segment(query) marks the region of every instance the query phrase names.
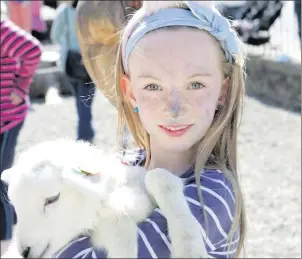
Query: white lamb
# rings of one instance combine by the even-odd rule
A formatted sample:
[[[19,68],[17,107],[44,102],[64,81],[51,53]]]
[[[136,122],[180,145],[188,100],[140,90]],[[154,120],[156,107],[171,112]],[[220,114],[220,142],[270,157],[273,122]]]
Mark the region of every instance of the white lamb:
[[[183,194],[183,184],[181,179],[162,169],[156,169],[148,172],[140,166],[124,166],[117,159],[86,143],[60,139],[60,140],[44,142],[30,148],[21,155],[14,167],[3,172],[2,179],[9,184],[9,198],[15,208],[18,219],[14,235],[13,250],[15,245],[21,255],[26,258],[52,258],[57,251],[76,237],[82,234],[91,236],[93,247],[105,249],[108,253],[108,258],[137,258],[137,223],[141,222],[148,217],[153,209],[158,206],[167,218],[171,242],[171,257],[194,258],[208,258],[198,222],[192,215]],[[76,166],[100,173],[92,176],[87,176],[75,173],[72,168]],[[12,256],[10,251],[6,256]]]

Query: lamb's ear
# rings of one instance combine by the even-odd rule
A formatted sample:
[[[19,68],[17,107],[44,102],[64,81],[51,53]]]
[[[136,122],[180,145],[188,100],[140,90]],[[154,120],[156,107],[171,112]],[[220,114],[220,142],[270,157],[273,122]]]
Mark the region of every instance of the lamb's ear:
[[[14,167],[7,169],[2,172],[1,175],[1,180],[7,184],[9,184],[11,178],[14,173],[15,169],[14,171]]]

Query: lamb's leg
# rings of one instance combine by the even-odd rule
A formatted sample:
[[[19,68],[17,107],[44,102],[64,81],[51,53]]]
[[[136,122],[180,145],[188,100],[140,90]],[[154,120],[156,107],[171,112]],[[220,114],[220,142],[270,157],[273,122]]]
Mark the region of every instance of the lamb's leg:
[[[2,255],[1,253],[1,258],[23,258],[19,252],[18,249],[18,247],[15,241],[15,239],[14,237],[10,243],[9,243],[8,247],[4,253]],[[2,252],[2,248],[3,248],[1,245],[1,250],[0,252]]]
[[[120,215],[118,216],[113,216],[108,219],[101,219],[99,226],[95,230],[95,232],[92,237],[92,241],[94,246],[100,248],[104,248],[108,253],[108,258],[137,258],[138,251],[137,244],[137,226],[133,219],[128,217],[127,215]]]
[[[199,222],[195,218],[192,214],[185,198],[183,191],[183,182],[180,178],[163,169],[156,169],[148,172],[145,179],[146,188],[149,193],[155,200],[167,219],[169,234],[171,241],[172,248],[171,255],[172,258],[209,258],[203,239]]]

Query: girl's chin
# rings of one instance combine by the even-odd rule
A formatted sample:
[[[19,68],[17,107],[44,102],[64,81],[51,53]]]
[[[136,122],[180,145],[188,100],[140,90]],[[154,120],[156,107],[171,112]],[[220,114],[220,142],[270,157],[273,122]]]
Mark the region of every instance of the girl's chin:
[[[163,150],[171,152],[183,152],[187,151],[193,147],[195,143],[187,138],[184,137],[180,138],[167,137],[165,136],[164,138],[160,138],[160,140],[159,142],[162,147],[163,145]]]

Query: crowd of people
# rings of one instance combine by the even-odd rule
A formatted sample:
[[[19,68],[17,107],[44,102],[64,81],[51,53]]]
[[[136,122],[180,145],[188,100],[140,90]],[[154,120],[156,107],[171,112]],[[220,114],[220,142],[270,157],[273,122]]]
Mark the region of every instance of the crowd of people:
[[[268,30],[281,13],[282,1],[269,1],[265,4],[254,6],[250,3],[234,20],[232,27],[225,17],[219,15],[208,2],[187,1],[186,8],[159,1],[157,5],[151,2],[140,9],[142,1],[130,1],[137,13],[130,18],[121,37],[121,48],[117,57],[115,85],[116,99],[114,103],[118,111],[120,125],[128,125],[129,131],[140,150],[128,161],[123,164],[136,165],[138,160],[149,170],[161,167],[186,180],[184,194],[191,201],[189,205],[193,215],[199,223],[202,229],[208,229],[208,235],[205,239],[208,253],[215,257],[237,256],[241,251],[245,233],[245,219],[243,201],[237,170],[237,156],[236,152],[237,124],[240,115],[241,101],[244,95],[244,59],[240,49],[241,41],[255,45],[267,42],[256,35],[258,30]],[[41,42],[34,36],[33,31],[44,33],[47,29],[40,12],[43,1],[18,1],[7,1],[9,15],[7,19],[1,19],[0,32],[1,62],[0,67],[1,115],[1,162],[0,173],[13,165],[16,145],[30,106],[30,86],[39,65],[43,49]],[[60,48],[60,57],[58,65],[62,72],[66,74],[75,99],[78,120],[77,129],[77,140],[83,140],[93,144],[96,132],[93,125],[92,106],[96,89],[95,80],[88,74],[83,61],[77,29],[77,12],[79,1],[63,1],[57,8],[50,33],[50,40]],[[146,221],[139,225],[138,253],[140,258],[169,256],[167,225],[165,216],[155,210]],[[1,252],[13,236],[13,227],[17,221],[17,217],[7,197],[7,185],[1,180],[0,226]],[[58,258],[75,258],[92,245],[89,240],[78,239],[58,253]],[[206,226],[206,221],[201,212],[197,188],[202,184],[203,203],[207,209],[210,224]],[[91,250],[90,257],[106,258],[106,252]],[[201,44],[206,51],[199,51]],[[228,17],[226,8],[223,14]],[[179,29],[166,29],[171,26]],[[214,20],[216,28],[211,27]],[[248,21],[247,27],[242,21]]]

